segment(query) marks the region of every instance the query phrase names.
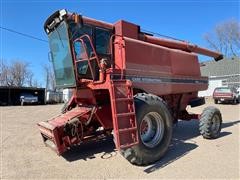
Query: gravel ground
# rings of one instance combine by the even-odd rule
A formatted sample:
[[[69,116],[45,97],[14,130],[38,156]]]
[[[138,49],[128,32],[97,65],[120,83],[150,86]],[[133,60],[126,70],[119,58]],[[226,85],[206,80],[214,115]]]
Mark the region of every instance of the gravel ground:
[[[174,129],[174,133],[172,143],[167,154],[159,161],[149,166],[142,167],[134,166],[129,163],[114,149],[114,145],[111,139],[105,141],[94,143],[90,143],[73,149],[66,153],[64,157],[58,156],[43,144],[36,123],[49,118],[58,114],[62,105],[1,107],[1,174],[0,179],[54,179],[74,179],[78,178],[85,179],[93,178],[97,179],[116,178],[134,178],[132,179],[143,178],[148,179],[152,178],[167,179],[171,178],[176,179],[197,179],[201,178],[208,179],[217,179],[221,178],[228,179],[240,179],[239,155],[240,143],[239,128],[240,130],[240,105],[226,105],[215,105],[221,110],[223,118],[223,126],[220,138],[213,140],[205,140],[198,134],[198,121],[180,122]],[[205,105],[197,108],[187,109],[191,112],[201,113],[204,107],[208,105],[212,105],[212,100]]]

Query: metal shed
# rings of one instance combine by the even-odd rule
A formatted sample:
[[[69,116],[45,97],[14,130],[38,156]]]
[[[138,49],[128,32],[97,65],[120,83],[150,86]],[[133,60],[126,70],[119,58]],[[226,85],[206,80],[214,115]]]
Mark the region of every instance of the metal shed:
[[[11,87],[5,86],[0,86],[0,105],[20,105],[20,97],[22,93],[27,93],[38,96],[39,102],[39,104],[45,104],[45,88],[26,87],[15,87],[9,86]]]

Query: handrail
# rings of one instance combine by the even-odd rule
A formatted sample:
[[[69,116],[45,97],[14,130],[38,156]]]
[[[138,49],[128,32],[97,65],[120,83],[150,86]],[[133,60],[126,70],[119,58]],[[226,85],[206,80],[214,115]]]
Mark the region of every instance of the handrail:
[[[112,40],[116,37],[119,37],[123,39],[123,36],[122,35],[114,34],[110,37],[110,48],[111,58],[112,62],[114,62],[114,66],[116,66],[115,62],[113,61],[113,50],[114,46],[113,48],[114,41],[113,43],[114,40]],[[121,66],[120,70],[121,68],[121,81],[123,78],[123,58],[121,53],[122,68]]]
[[[96,59],[98,67],[100,68],[98,69],[101,69],[100,62],[93,44],[90,36],[86,34],[85,34],[80,37],[74,40],[72,45],[73,47],[72,49],[74,49],[74,44],[76,42],[81,42],[83,46],[84,50],[86,53],[87,58],[81,60],[77,60],[76,56],[74,53],[74,58],[75,70],[76,76],[78,76],[77,71],[77,63],[81,61],[88,61],[88,63],[92,77],[94,83],[95,79],[95,78],[92,66],[90,61],[94,59]],[[89,57],[88,52],[87,54],[87,49],[86,44],[84,40],[84,38],[88,38],[86,39],[90,42],[91,48],[92,50],[94,55],[93,57]]]

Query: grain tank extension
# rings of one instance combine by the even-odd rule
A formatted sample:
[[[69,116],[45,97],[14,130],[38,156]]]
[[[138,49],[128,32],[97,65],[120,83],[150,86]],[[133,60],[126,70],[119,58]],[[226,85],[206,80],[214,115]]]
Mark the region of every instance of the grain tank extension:
[[[205,103],[203,98],[198,97],[198,91],[208,89],[208,78],[201,76],[197,53],[212,57],[217,61],[223,58],[221,54],[183,41],[158,38],[141,30],[140,26],[121,20],[112,25],[108,23],[85,17],[75,13],[70,13],[65,10],[60,10],[51,15],[44,24],[44,29],[48,35],[57,88],[71,88],[73,94],[69,101],[63,107],[62,114],[47,121],[43,121],[38,124],[44,143],[55,151],[59,156],[73,146],[103,138],[113,135],[116,147],[127,160],[133,164],[144,165],[155,162],[165,154],[171,141],[173,124],[177,123],[179,119],[183,120],[200,119],[199,129],[205,139],[217,138],[220,133],[222,120],[220,111],[214,107],[207,107],[201,115],[188,113],[186,109],[188,105],[195,107]]]

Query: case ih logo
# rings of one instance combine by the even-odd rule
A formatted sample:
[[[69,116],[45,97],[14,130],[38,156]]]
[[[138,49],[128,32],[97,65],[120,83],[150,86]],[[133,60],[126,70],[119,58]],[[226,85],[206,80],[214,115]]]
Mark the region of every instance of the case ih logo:
[[[155,83],[155,82],[159,83],[164,82],[160,79],[156,78],[152,78],[140,77],[135,77],[137,78],[133,77],[129,79],[133,80],[131,81],[138,82],[144,82]]]
[[[126,76],[126,79],[129,79],[133,81],[134,82],[138,82],[142,83],[140,82],[149,83],[199,83],[204,84],[209,82],[206,80],[202,80],[186,79],[181,79],[167,78],[163,77],[165,78],[160,78],[144,77],[138,77]]]

